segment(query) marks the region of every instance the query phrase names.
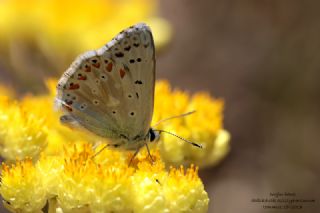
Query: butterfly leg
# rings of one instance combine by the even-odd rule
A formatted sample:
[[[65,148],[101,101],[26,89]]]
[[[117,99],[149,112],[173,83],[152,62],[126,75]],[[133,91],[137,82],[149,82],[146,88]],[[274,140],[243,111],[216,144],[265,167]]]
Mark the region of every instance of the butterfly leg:
[[[154,158],[153,160],[151,153],[150,155],[150,151],[147,143],[145,143],[148,153],[148,154],[150,158],[152,163],[154,163]]]
[[[116,148],[120,146],[120,144],[106,144],[104,147],[92,156],[92,159],[102,152],[102,151],[108,147],[111,147],[109,146]],[[94,149],[98,147],[96,146],[95,146]],[[98,145],[100,145],[99,143]]]
[[[137,149],[134,153],[130,160],[129,164],[129,168],[132,163],[134,158],[135,158],[139,151],[141,147],[137,148]]]
[[[92,160],[94,158],[99,154],[106,148],[110,145],[108,144],[106,145],[96,153],[92,156]]]
[[[94,150],[99,146],[101,145],[101,142],[97,142],[93,145],[92,149]]]

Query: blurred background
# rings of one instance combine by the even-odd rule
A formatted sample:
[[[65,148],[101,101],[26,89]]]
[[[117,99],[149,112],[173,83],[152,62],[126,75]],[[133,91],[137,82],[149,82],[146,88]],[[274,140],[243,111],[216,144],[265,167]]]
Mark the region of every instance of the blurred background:
[[[211,1],[173,1],[165,0],[160,2],[160,12],[172,25],[174,35],[169,51],[158,59],[158,77],[169,78],[173,85],[194,91],[201,90],[208,90],[215,96],[225,98],[225,128],[231,132],[232,137],[230,154],[218,167],[199,172],[211,197],[210,212],[269,212],[261,208],[260,204],[250,202],[254,198],[269,198],[269,192],[295,192],[296,198],[317,199],[314,204],[304,204],[302,210],[290,210],[286,212],[319,212],[320,184],[320,113],[320,14],[317,9],[320,5],[317,1],[301,1],[297,0],[279,1],[255,1],[251,0]]]
[[[225,99],[224,126],[232,134],[231,151],[225,160],[215,167],[201,170],[200,174],[210,198],[209,212],[244,212],[248,213],[271,212],[262,208],[262,204],[250,201],[256,198],[270,198],[269,193],[296,193],[295,199],[315,199],[315,203],[302,203],[303,208],[299,210],[281,210],[281,212],[319,212],[320,184],[320,113],[320,14],[318,9],[320,5],[317,1],[282,0],[278,1],[231,0],[227,1],[211,0],[195,1],[189,0],[135,1],[100,1],[106,2],[108,9],[102,13],[98,7],[87,13],[81,12],[88,9],[85,1],[66,3],[58,1],[55,6],[44,3],[37,8],[32,19],[22,18],[31,3],[16,0],[8,5],[3,0],[0,9],[0,58],[1,82],[18,90],[21,94],[30,92],[41,93],[44,87],[40,82],[44,77],[57,77],[66,69],[75,56],[85,50],[97,48],[123,28],[140,21],[147,21],[153,27],[159,51],[157,59],[157,78],[168,79],[172,85],[193,92],[201,90],[209,91],[211,95]],[[60,20],[53,20],[53,16],[46,19],[39,19],[43,13],[52,13],[60,14]],[[75,21],[80,25],[70,29],[68,22]],[[20,18],[12,14],[13,7],[22,14]],[[92,28],[87,24],[87,19],[94,19]],[[43,25],[33,24],[34,20],[42,21]],[[74,14],[68,14],[68,8],[74,9]]]

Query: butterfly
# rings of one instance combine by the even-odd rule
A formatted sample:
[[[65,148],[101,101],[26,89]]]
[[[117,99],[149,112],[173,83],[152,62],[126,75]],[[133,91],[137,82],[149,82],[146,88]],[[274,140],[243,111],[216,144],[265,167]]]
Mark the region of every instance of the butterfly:
[[[155,71],[155,49],[153,37],[151,30],[145,23],[140,23],[123,30],[108,43],[98,50],[85,52],[76,59],[62,76],[57,85],[57,91],[56,102],[58,106],[65,114],[60,117],[61,122],[69,126],[73,126],[82,127],[99,136],[110,139],[108,146],[129,150],[136,150],[135,155],[139,149],[149,142],[153,142],[158,140],[161,132],[167,132],[163,130],[154,130],[150,125],[152,118],[154,103]]]

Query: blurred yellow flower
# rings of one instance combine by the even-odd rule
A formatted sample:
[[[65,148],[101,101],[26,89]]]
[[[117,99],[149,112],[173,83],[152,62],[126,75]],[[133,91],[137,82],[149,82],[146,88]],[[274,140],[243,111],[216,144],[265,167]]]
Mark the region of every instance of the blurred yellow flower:
[[[188,140],[201,144],[204,148],[200,149],[189,144],[170,135],[162,133],[160,138],[161,142],[158,144],[162,158],[166,163],[175,165],[195,163],[201,167],[216,165],[220,160],[224,158],[229,151],[230,148],[229,143],[230,136],[228,132],[223,129],[223,110],[224,102],[220,99],[214,99],[208,94],[203,92],[197,93],[192,96],[188,93],[177,89],[172,91],[168,82],[166,81],[158,81],[156,85],[155,94],[155,110],[153,118],[153,124],[163,119],[193,111],[197,111],[190,115],[183,117],[165,121],[155,128],[158,129],[162,129],[183,137]]]
[[[197,173],[198,169],[193,166],[187,169],[182,168],[166,170],[158,152],[152,152],[154,163],[150,163],[147,152],[141,152],[129,168],[128,164],[132,155],[125,155],[121,152],[105,150],[93,159],[94,152],[90,144],[74,144],[73,148],[66,149],[61,156],[42,156],[34,166],[28,159],[11,166],[4,164],[1,177],[2,181],[0,192],[6,204],[5,206],[15,212],[40,212],[48,200],[50,212],[155,212],[207,212],[209,198]]]
[[[0,155],[4,158],[8,160],[23,159],[28,156],[33,157],[39,155],[42,150],[46,147],[48,141],[46,141],[48,132],[45,126],[45,117],[38,117],[27,109],[23,107],[18,103],[14,101],[4,99],[0,99]]]
[[[28,90],[39,91],[43,90],[44,86],[38,83],[43,81],[44,76],[60,75],[62,72],[78,53],[92,49],[96,49],[102,46],[120,31],[130,26],[139,22],[144,22],[151,26],[154,32],[154,38],[158,51],[169,42],[171,37],[171,29],[169,23],[156,15],[158,6],[157,0],[93,0],[89,1],[83,0],[71,0],[67,1],[57,0],[45,0],[41,1],[35,0],[7,0],[5,1],[0,1],[0,59],[3,65],[4,70],[10,75],[15,78],[19,85]]]

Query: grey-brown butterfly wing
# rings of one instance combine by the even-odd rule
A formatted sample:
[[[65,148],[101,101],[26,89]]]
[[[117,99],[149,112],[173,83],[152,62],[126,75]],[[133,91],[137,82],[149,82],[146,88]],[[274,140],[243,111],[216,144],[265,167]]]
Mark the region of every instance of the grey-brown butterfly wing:
[[[155,52],[153,38],[150,28],[144,24],[138,24],[121,32],[114,38],[108,44],[96,51],[89,51],[78,57],[60,79],[57,88],[58,93],[56,100],[57,104],[67,113],[60,119],[64,122],[70,125],[81,126],[100,136],[113,139],[117,139],[122,136],[130,140],[147,135],[150,125],[153,112],[155,73]]]

